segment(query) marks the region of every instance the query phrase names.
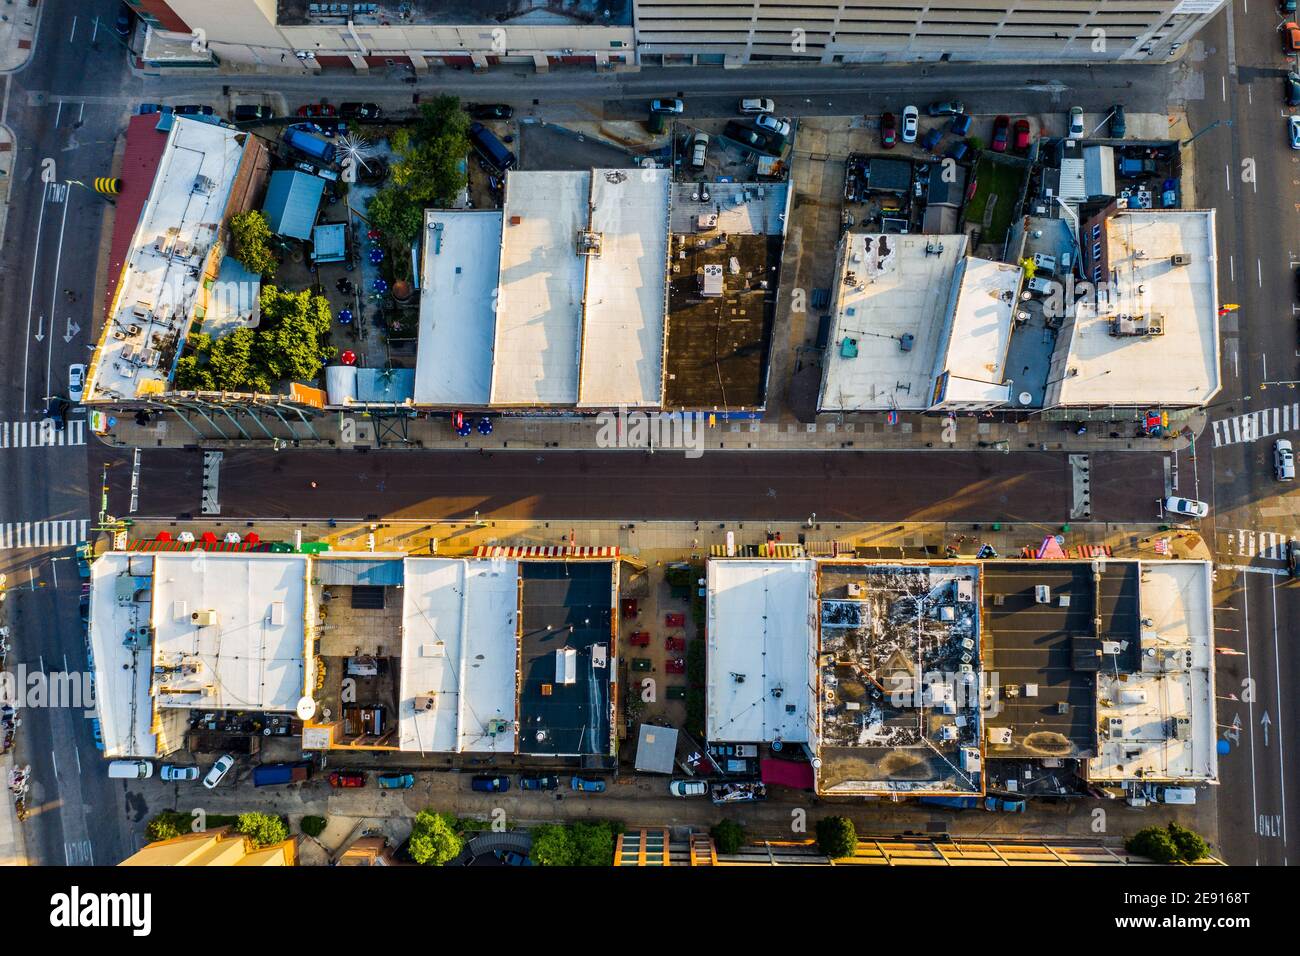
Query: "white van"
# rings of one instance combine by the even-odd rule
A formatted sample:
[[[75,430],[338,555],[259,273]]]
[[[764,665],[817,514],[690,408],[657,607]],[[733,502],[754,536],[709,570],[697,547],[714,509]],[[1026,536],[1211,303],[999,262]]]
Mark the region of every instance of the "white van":
[[[740,101],[740,112],[745,113],[775,113],[775,106],[773,100],[769,98],[747,98]]]
[[[1159,794],[1162,803],[1172,805],[1194,805],[1196,801],[1196,791],[1192,788],[1164,787]]]
[[[151,762],[146,760],[114,760],[109,763],[107,775],[111,778],[134,779],[146,779],[151,777],[153,773],[153,766]]]

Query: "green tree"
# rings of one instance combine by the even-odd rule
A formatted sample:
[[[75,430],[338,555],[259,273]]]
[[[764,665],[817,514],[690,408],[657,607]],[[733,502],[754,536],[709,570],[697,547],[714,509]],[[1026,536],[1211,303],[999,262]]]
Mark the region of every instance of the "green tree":
[[[279,264],[271,248],[272,234],[265,214],[259,210],[249,210],[232,217],[230,223],[233,257],[250,272],[260,275],[273,275]]]
[[[184,816],[174,811],[163,811],[149,821],[146,827],[146,835],[151,842],[156,842],[176,838],[189,831],[184,826],[185,820]]]
[[[212,343],[207,352],[207,370],[217,389],[240,392],[270,392],[271,386],[264,368],[260,367],[254,357],[254,350],[259,334],[250,328],[240,328],[223,336]]]
[[[419,235],[423,225],[423,204],[413,199],[405,190],[391,186],[375,193],[368,202],[368,213],[371,224],[385,235],[387,241],[394,246],[409,246]]]
[[[415,818],[407,850],[415,862],[423,865],[440,866],[457,857],[461,852],[463,844],[461,839],[454,830],[453,821],[444,815],[430,810],[422,810]]]
[[[744,826],[734,820],[724,819],[710,829],[710,833],[718,852],[726,854],[733,854],[739,851],[746,841],[746,834]]]
[[[236,831],[250,838],[257,847],[269,846],[286,840],[289,836],[288,827],[280,816],[258,812],[241,813],[235,826]]]
[[[1152,826],[1143,829],[1132,835],[1125,843],[1126,851],[1147,858],[1157,863],[1166,864],[1177,862],[1179,858],[1179,849],[1168,829],[1157,826]]]
[[[196,346],[195,339],[209,340],[207,335],[193,336],[189,345],[192,351],[178,359],[174,380],[174,389],[185,391],[213,391],[216,387],[213,377],[207,366],[210,343],[206,341]]]
[[[395,247],[408,245],[419,235],[423,225],[423,212],[426,207],[449,207],[468,183],[464,166],[469,149],[468,130],[469,120],[456,96],[444,95],[423,105],[414,128],[397,130],[389,140],[394,155],[388,184],[370,199],[368,209],[371,224],[383,232],[388,242]]]
[[[306,835],[313,838],[319,837],[324,830],[327,824],[327,818],[315,815],[308,815],[303,817],[300,823],[300,830]]]
[[[552,824],[544,824],[532,829],[532,847],[529,855],[538,866],[574,866],[577,860],[577,853],[570,834],[565,827]]]
[[[249,390],[269,391],[271,385],[282,380],[309,381],[316,377],[321,367],[322,337],[329,332],[332,316],[328,300],[307,290],[293,292],[266,285],[260,297],[261,325],[252,343],[251,364],[256,373],[250,372],[249,381],[254,382],[253,374],[263,376],[256,381],[261,387]]]
[[[851,857],[856,852],[857,840],[855,827],[851,820],[842,816],[831,816],[820,819],[816,825],[816,835],[819,848],[824,855],[833,859]]]
[[[576,822],[569,826],[569,833],[575,856],[575,865],[593,867],[607,867],[613,865],[615,844],[615,828],[610,822]]]
[[[1193,863],[1209,855],[1209,848],[1205,840],[1194,831],[1175,822],[1170,822],[1167,827],[1170,838],[1174,845],[1180,860],[1187,863]]]

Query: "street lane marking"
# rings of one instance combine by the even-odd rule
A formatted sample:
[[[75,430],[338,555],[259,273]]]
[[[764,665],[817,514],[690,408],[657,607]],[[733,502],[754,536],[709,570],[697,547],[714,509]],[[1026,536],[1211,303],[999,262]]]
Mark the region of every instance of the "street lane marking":
[[[85,445],[85,420],[71,419],[63,430],[58,430],[47,420],[0,422],[0,449],[33,447],[78,446]]]
[[[68,519],[30,522],[0,522],[0,551],[28,548],[45,548],[75,545],[87,538],[89,519]]]
[[[1222,549],[1226,554],[1251,559],[1256,558],[1275,561],[1285,561],[1286,542],[1296,540],[1296,536],[1292,534],[1246,529],[1233,529],[1231,530],[1220,530],[1218,534],[1223,545]]]
[[[1287,841],[1286,824],[1286,795],[1285,766],[1286,752],[1283,740],[1283,729],[1281,688],[1283,671],[1280,666],[1280,659],[1276,597],[1277,585],[1269,589],[1272,597],[1274,655],[1275,673],[1275,691],[1279,717],[1277,731],[1281,800],[1281,835],[1284,847]]]
[[[1211,423],[1214,438],[1213,447],[1249,442],[1300,428],[1300,401],[1289,404],[1247,413],[1229,418],[1216,420]]]
[[[1216,570],[1226,570],[1249,573],[1263,574],[1273,576],[1287,576],[1288,572],[1284,569],[1276,568],[1261,567],[1237,565],[1216,562],[1214,566]]]

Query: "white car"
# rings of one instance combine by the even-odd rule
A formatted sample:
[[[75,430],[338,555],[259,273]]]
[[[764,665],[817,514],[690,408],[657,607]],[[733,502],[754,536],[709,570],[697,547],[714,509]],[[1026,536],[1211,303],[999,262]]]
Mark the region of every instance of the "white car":
[[[1167,512],[1203,518],[1209,514],[1209,506],[1201,501],[1174,496],[1170,496],[1164,500],[1164,507]]]
[[[1085,134],[1084,121],[1084,113],[1081,107],[1075,106],[1070,109],[1069,118],[1069,138],[1074,139],[1080,138]]]
[[[68,371],[68,391],[69,399],[74,403],[79,403],[83,397],[87,367],[83,364],[71,364]]]
[[[917,138],[919,126],[919,112],[916,106],[908,105],[902,110],[902,128],[900,134],[903,143],[914,143]]]
[[[1290,148],[1294,150],[1300,150],[1300,116],[1294,115],[1288,116],[1288,136]]]
[[[192,781],[198,779],[198,770],[197,766],[178,766],[171,764],[164,764],[160,770],[160,778],[164,781]]]
[[[749,114],[756,113],[775,113],[775,108],[774,101],[769,98],[749,98],[740,100],[740,112]]]
[[[674,98],[675,99],[656,99],[651,101],[650,108],[650,112],[658,114],[669,114],[676,115],[684,112],[684,104],[682,100]]]
[[[708,792],[708,786],[706,782],[701,780],[672,780],[668,789],[672,795],[679,797],[705,796]]]
[[[235,759],[233,755],[227,754],[220,756],[203,779],[203,785],[209,789],[215,788],[234,765]]]
[[[1286,439],[1279,439],[1274,442],[1273,449],[1273,454],[1275,478],[1279,481],[1292,481],[1295,477],[1295,460],[1291,442]]]
[[[788,136],[791,130],[791,125],[789,121],[780,119],[770,114],[765,114],[757,117],[754,124],[758,127],[772,132],[779,136],[785,137]]]
[[[697,169],[702,168],[705,166],[709,141],[709,135],[698,131],[694,136],[692,143],[691,166]]]

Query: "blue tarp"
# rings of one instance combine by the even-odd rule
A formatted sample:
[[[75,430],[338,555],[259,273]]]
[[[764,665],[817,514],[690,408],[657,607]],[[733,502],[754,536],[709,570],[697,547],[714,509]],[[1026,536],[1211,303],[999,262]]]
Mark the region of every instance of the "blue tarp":
[[[280,170],[272,173],[266,199],[263,208],[273,233],[298,239],[305,240],[310,237],[326,182],[318,176],[290,170]]]

